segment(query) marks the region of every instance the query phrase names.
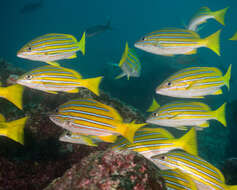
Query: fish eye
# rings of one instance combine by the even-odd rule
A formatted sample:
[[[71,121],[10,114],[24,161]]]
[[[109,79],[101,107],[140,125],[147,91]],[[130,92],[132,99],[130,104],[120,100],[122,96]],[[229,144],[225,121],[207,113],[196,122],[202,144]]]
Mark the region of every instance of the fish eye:
[[[30,45],[28,48],[28,51],[31,51],[32,49]]]
[[[145,40],[147,39],[144,37],[142,37],[143,42]]]
[[[167,82],[167,86],[171,86],[173,84],[170,82],[171,81]]]
[[[160,158],[161,160],[165,160],[166,156],[162,155]]]
[[[160,115],[156,112],[155,112],[153,113],[152,114],[153,117],[158,117]]]
[[[30,80],[34,77],[31,75],[26,75],[25,78],[26,80]]]

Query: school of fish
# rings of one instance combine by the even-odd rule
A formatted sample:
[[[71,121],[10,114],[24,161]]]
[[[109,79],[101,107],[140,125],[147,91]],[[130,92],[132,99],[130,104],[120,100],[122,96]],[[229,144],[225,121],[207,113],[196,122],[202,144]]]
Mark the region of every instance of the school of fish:
[[[237,190],[237,186],[227,185],[221,171],[214,166],[198,156],[197,133],[210,126],[210,120],[218,120],[224,127],[228,127],[225,114],[227,106],[225,102],[215,109],[196,99],[202,99],[209,95],[219,95],[227,93],[230,88],[231,71],[232,65],[228,65],[224,73],[216,67],[187,67],[172,74],[154,89],[155,94],[177,98],[183,98],[172,101],[160,106],[154,97],[152,103],[147,112],[152,112],[143,124],[135,121],[125,122],[118,110],[102,102],[89,98],[76,98],[68,101],[56,108],[54,112],[49,115],[49,119],[58,126],[66,130],[58,139],[63,142],[82,144],[89,146],[96,146],[101,142],[113,143],[111,149],[119,151],[128,150],[137,152],[154,163],[162,170],[161,174],[168,190],[179,190],[183,189],[196,190]],[[98,96],[100,95],[100,86],[103,76],[92,76],[85,79],[78,71],[61,66],[58,61],[77,58],[80,52],[85,55],[85,47],[87,38],[108,30],[112,29],[109,19],[107,24],[94,26],[85,30],[80,40],[70,34],[50,33],[34,38],[25,44],[16,54],[20,58],[47,63],[47,65],[36,68],[24,74],[17,79],[16,84],[6,87],[0,87],[0,97],[7,99],[19,109],[23,110],[23,91],[25,87],[42,91],[53,94],[63,93],[78,93],[81,88],[86,88]],[[134,44],[135,47],[149,53],[164,56],[189,55],[198,53],[198,49],[204,47],[209,49],[221,57],[220,44],[221,29],[203,38],[198,33],[202,25],[212,18],[224,26],[225,15],[229,7],[218,10],[212,11],[207,7],[202,7],[192,18],[186,28],[163,28],[146,34]],[[126,42],[124,52],[116,65],[122,72],[114,79],[137,77],[141,76],[142,69],[140,60],[135,50]],[[24,127],[28,118],[24,117],[13,121],[6,121],[5,117],[0,114],[0,135],[5,136],[23,145],[24,141]],[[188,131],[181,137],[177,139],[169,132],[169,128]],[[236,33],[228,40],[237,40],[237,31]]]

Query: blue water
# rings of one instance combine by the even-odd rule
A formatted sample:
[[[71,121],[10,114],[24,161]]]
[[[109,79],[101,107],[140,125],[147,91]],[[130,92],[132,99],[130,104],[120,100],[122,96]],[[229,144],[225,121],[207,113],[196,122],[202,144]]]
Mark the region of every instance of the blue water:
[[[91,77],[104,75],[105,79],[102,84],[102,88],[110,94],[143,111],[148,107],[151,102],[154,92],[155,87],[163,81],[168,76],[177,70],[176,64],[180,64],[173,59],[150,54],[136,49],[137,53],[141,60],[142,64],[142,74],[140,78],[127,81],[125,78],[120,80],[112,80],[121,72],[107,63],[119,61],[124,49],[126,40],[131,46],[146,33],[165,27],[177,27],[181,28],[188,24],[189,19],[201,6],[207,6],[213,10],[221,9],[225,7],[230,6],[225,18],[226,27],[224,27],[212,19],[200,33],[201,37],[205,37],[222,28],[221,39],[221,56],[219,57],[209,49],[205,48],[200,48],[195,60],[202,65],[213,66],[220,68],[225,73],[230,63],[232,66],[231,90],[222,97],[208,99],[209,104],[212,104],[215,109],[221,105],[224,101],[230,102],[237,99],[236,78],[237,69],[236,65],[237,55],[237,42],[228,40],[234,33],[237,29],[236,23],[237,13],[237,2],[234,0],[211,0],[207,1],[202,0],[196,1],[185,0],[173,1],[143,0],[127,0],[113,1],[109,0],[91,1],[67,0],[45,0],[42,7],[34,11],[22,14],[19,11],[24,5],[33,1],[25,0],[15,0],[11,1],[1,1],[0,12],[1,25],[0,36],[0,56],[5,58],[17,67],[24,68],[28,70],[44,65],[44,63],[28,61],[16,57],[16,53],[25,43],[34,38],[47,33],[66,33],[71,34],[80,39],[83,32],[86,28],[94,25],[106,23],[108,19],[111,19],[111,25],[114,29],[88,39],[86,43],[86,55],[82,56],[79,52],[77,59],[65,60],[59,62],[64,66],[73,68],[80,72],[84,77]],[[162,103],[167,100],[163,97],[157,96]],[[233,150],[231,156],[237,155]],[[186,63],[187,68],[190,65]]]

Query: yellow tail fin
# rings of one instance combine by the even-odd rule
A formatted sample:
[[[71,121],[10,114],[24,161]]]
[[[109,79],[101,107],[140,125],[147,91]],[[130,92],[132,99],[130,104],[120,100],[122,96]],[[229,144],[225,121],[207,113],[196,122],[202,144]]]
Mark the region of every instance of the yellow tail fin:
[[[23,95],[23,90],[24,90],[23,86],[16,84],[17,85],[13,85],[6,87],[0,87],[0,96],[8,100],[18,107],[18,108],[22,110],[23,108],[22,102],[23,100],[22,101]]]
[[[194,155],[198,155],[197,141],[196,136],[196,131],[194,127],[190,130],[184,135],[180,138],[179,137],[177,144],[178,142],[178,146],[179,144],[183,149],[184,150],[189,153]]]
[[[137,124],[134,123],[134,121],[130,123],[121,123],[119,129],[118,129],[121,135],[125,137],[130,143],[133,143],[134,140],[134,136],[137,130],[142,127],[146,125],[147,125],[147,123]]]
[[[155,99],[154,97],[151,105],[147,110],[147,112],[153,112],[157,110],[160,106]]]
[[[237,190],[237,185],[226,185],[226,188],[224,189],[231,190]]]
[[[218,22],[222,24],[223,25],[225,25],[224,20],[226,12],[229,8],[230,7],[226,7],[226,8],[213,12],[213,14],[212,14]]]
[[[24,127],[26,122],[28,118],[29,117],[25,117],[14,121],[4,123],[6,124],[6,131],[5,136],[6,136],[15,141],[23,145],[24,143]]]
[[[56,62],[45,62],[48,64],[53,66],[60,67],[60,64]]]
[[[119,63],[119,67],[121,67],[126,60],[128,55],[128,42],[126,42],[125,49],[125,50]]]
[[[216,119],[226,127],[227,124],[226,123],[225,115],[226,103],[223,104],[223,105],[218,108],[218,109],[213,112],[213,116],[217,118]]]
[[[237,32],[229,39],[230,40],[237,40]]]
[[[231,76],[231,69],[232,65],[231,64],[228,68],[228,69],[225,75],[224,76],[224,82],[228,89],[229,91],[230,88],[229,83]]]
[[[218,30],[218,31],[204,39],[207,47],[213,51],[218,55],[220,56],[220,41],[219,43],[220,34],[221,30]]]
[[[86,33],[84,32],[82,37],[80,41],[78,43],[79,48],[83,55],[85,55],[85,49],[86,37]]]
[[[101,81],[103,77],[102,76],[100,77],[85,79],[83,79],[83,82],[82,82],[84,86],[94,93],[98,96],[99,96],[99,86]]]

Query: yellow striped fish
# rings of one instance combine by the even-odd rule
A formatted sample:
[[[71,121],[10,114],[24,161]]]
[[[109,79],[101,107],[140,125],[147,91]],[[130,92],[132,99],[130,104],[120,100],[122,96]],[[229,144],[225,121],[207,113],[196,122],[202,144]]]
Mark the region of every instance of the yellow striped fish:
[[[20,109],[23,109],[23,92],[24,88],[20,85],[17,84],[13,85],[6,87],[0,87],[0,97],[6,99],[12,103]]]
[[[163,170],[170,169],[178,169],[182,171],[184,173],[190,176],[194,181],[199,189],[212,190],[237,190],[237,186],[229,186],[225,184],[225,180],[223,174],[215,167],[206,161],[201,158],[197,156],[192,155],[181,150],[174,150],[164,154],[158,155],[152,157],[153,161],[159,168]]]
[[[227,7],[223,9],[216,11],[212,11],[207,7],[201,7],[199,10],[193,17],[190,21],[188,27],[189,31],[190,30],[196,31],[199,25],[204,23],[207,22],[208,19],[212,19],[212,18],[219,22],[220,24],[225,25],[224,23],[224,19],[226,12],[227,11],[229,7]]]
[[[141,73],[141,64],[139,59],[136,54],[134,50],[128,47],[128,43],[126,42],[125,50],[120,61],[119,66],[122,70],[123,72],[115,78],[117,79],[121,78],[125,76],[127,76],[128,81],[130,77],[139,77]]]
[[[178,169],[172,169],[174,170],[169,169],[171,170],[163,170],[160,172],[163,179],[164,179],[165,185],[167,190],[197,190],[197,187],[193,180],[189,175],[182,172]]]
[[[59,65],[53,62],[55,61],[65,59],[72,59],[77,57],[76,53],[77,51],[81,51],[84,56],[85,52],[85,32],[83,35],[80,41],[78,42],[76,38],[74,36],[67,34],[54,33],[50,33],[36,38],[29,42],[25,45],[17,52],[17,56],[22,58],[31,60],[36,61],[40,61],[55,65]]]
[[[175,139],[167,130],[160,128],[142,128],[137,131],[134,137],[134,141],[133,143],[129,143],[126,139],[122,138],[111,148],[121,150],[127,149],[138,152],[140,154],[141,154],[148,159],[155,155],[160,154],[166,153],[171,150],[178,149],[183,149],[192,154],[197,155],[198,153],[197,148],[196,133],[194,128],[193,128],[183,136],[179,139]]]
[[[118,135],[122,135],[131,142],[133,142],[134,135],[137,130],[143,126],[147,123],[137,124],[133,123],[135,122],[129,123],[124,123],[119,113],[113,108],[109,106],[92,99],[76,99],[67,102],[58,108],[55,114],[50,115],[50,119],[56,124],[63,128],[64,128],[74,133],[80,133],[82,134],[96,136],[102,140],[108,142],[115,142]]]
[[[203,96],[210,95],[216,95],[221,94],[223,93],[221,87],[225,85],[229,90],[229,82],[231,75],[231,65],[230,65],[225,75],[223,76],[222,72],[217,68],[213,67],[192,67],[183,69],[180,71],[174,74],[163,82],[162,84],[157,87],[156,92],[158,94],[174,97],[187,98],[203,98]]]
[[[190,30],[174,28],[165,28],[167,29],[162,29],[148,34],[143,37],[142,39],[135,43],[135,47],[154,54],[166,56],[171,56],[181,54],[196,54],[198,48],[202,47],[206,47],[210,49],[216,53],[218,55],[220,55],[219,41],[220,31],[222,30],[220,30],[213,34],[203,39],[201,39],[199,35],[195,32]]]
[[[78,144],[84,144],[88,146],[99,146],[96,144],[103,141],[99,139],[96,136],[86,135],[78,133],[72,133],[69,131],[65,131],[59,138],[60,141],[65,142],[73,143]]]
[[[26,122],[28,118],[29,117],[24,117],[20,119],[8,122],[7,123],[4,116],[0,114],[0,136],[4,136],[9,138],[23,145],[24,143],[24,127]]]
[[[237,32],[228,40],[235,40],[236,42],[237,38]]]
[[[226,127],[225,111],[226,103],[225,103],[216,110],[212,111],[209,106],[201,102],[179,101],[180,102],[177,101],[169,103],[157,108],[146,121],[148,123],[159,125],[161,126],[172,127],[176,128],[180,130],[187,130],[187,127],[194,127],[198,130],[202,130],[207,127],[209,127],[209,120],[213,120],[211,119],[217,120],[221,123]]]
[[[74,70],[58,66],[54,66],[48,65],[47,66],[43,66],[26,73],[20,77],[18,78],[17,83],[27,87],[44,91],[50,93],[54,93],[54,94],[60,91],[63,92],[73,93],[77,93],[79,91],[77,87],[82,87],[87,88],[97,95],[99,95],[99,85],[103,77],[100,77],[84,79],[82,77],[79,73]]]

